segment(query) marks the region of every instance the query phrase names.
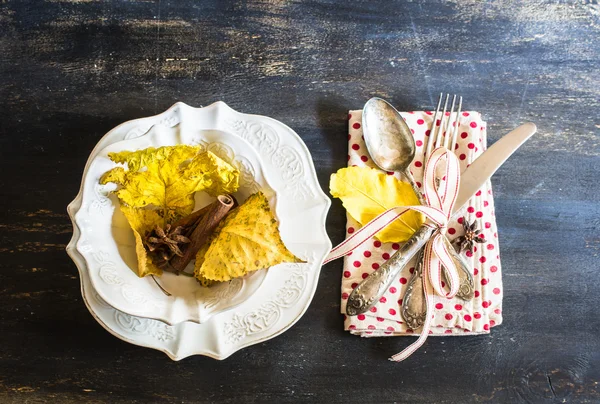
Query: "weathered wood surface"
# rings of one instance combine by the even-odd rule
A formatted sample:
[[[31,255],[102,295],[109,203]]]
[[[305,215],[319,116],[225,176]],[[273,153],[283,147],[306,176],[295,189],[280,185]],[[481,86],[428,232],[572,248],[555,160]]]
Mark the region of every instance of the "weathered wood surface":
[[[600,402],[600,271],[600,193],[597,178],[600,165],[600,6],[597,1],[365,1],[183,1],[0,0],[0,166],[2,190],[0,213],[0,402],[41,402],[367,402]],[[221,99],[237,110],[271,116],[292,126],[306,142],[314,158],[321,184],[326,189],[330,173],[346,164],[346,113],[376,94],[390,100],[401,109],[430,108],[439,91],[462,93],[467,108],[483,112],[491,142],[525,120],[537,123],[540,131],[494,177],[505,284],[504,323],[488,336],[432,339],[406,363],[394,364],[385,359],[410,341],[398,338],[366,340],[344,334],[339,309],[340,261],[323,268],[316,296],[305,316],[283,336],[243,350],[222,363],[200,356],[173,363],[162,353],[121,342],[101,328],[87,311],[80,295],[77,270],[64,251],[72,230],[64,208],[76,194],[85,160],[99,137],[120,122],[161,112],[178,100],[198,107]],[[334,202],[328,218],[328,230],[334,244],[343,239],[345,216],[340,203]]]

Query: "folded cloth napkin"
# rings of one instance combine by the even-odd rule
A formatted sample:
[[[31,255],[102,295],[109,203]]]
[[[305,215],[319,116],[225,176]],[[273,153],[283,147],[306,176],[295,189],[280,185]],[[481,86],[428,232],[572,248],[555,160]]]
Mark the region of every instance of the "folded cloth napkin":
[[[463,217],[470,223],[476,220],[486,243],[476,243],[472,253],[467,251],[461,253],[470,267],[474,276],[475,296],[471,301],[464,301],[458,298],[449,299],[437,295],[433,297],[433,321],[429,335],[468,335],[489,333],[490,328],[502,324],[502,298],[503,294],[497,230],[491,184],[488,180],[483,187],[449,221],[447,236],[451,241],[465,233],[462,224]],[[355,316],[345,316],[345,330],[364,337],[419,335],[420,330],[411,330],[404,324],[401,315],[402,298],[415,266],[415,258],[392,283],[380,300],[368,313]],[[347,299],[353,288],[371,273],[379,268],[400,246],[396,243],[383,243],[374,238],[361,245],[344,258],[341,311],[345,314]],[[459,159],[462,172],[486,150],[486,125],[479,112],[462,112],[455,154]],[[433,117],[432,111],[400,113],[413,133],[416,145],[416,155],[410,168],[419,188],[423,179],[424,169],[424,146],[429,135]],[[364,166],[377,168],[367,152],[362,131],[362,110],[349,112],[349,139],[348,166]],[[348,214],[347,215],[347,238],[362,226]],[[400,174],[388,173],[402,180]]]

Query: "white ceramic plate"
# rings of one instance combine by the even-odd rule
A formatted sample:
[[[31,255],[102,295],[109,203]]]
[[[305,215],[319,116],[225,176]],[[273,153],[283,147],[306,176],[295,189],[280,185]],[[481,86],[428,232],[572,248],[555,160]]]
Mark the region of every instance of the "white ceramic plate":
[[[138,267],[133,233],[126,219],[120,210],[118,199],[107,191],[115,188],[114,184],[100,185],[99,181],[103,174],[117,165],[108,158],[108,153],[182,144],[197,145],[214,153],[240,170],[240,188],[234,195],[240,203],[260,189],[271,202],[273,211],[279,213],[279,205],[294,204],[292,200],[282,197],[282,203],[276,204],[277,199],[263,172],[260,159],[250,144],[239,137],[222,131],[212,130],[180,130],[181,125],[167,127],[159,124],[152,127],[145,136],[112,144],[101,150],[91,163],[83,180],[82,206],[74,217],[81,232],[76,248],[86,261],[87,267],[97,269],[90,272],[91,283],[102,299],[115,308],[128,314],[160,320],[169,324],[176,324],[183,321],[206,322],[212,315],[236,306],[251,296],[260,286],[267,275],[267,271],[257,271],[245,277],[222,283],[209,288],[201,287],[193,278],[165,273],[156,281],[151,277],[140,278],[133,272]],[[281,236],[288,241],[291,251],[304,252],[303,246],[295,243],[296,237],[296,233]],[[196,196],[196,209],[203,207],[215,199],[199,191]],[[293,228],[294,223],[287,224],[287,216],[277,215],[282,228]],[[161,291],[157,282],[172,295],[167,295]],[[272,270],[286,269],[281,264]]]
[[[306,249],[297,255],[307,259],[307,264],[292,264],[284,271],[269,271],[269,275],[252,296],[233,309],[224,311],[203,324],[185,322],[172,326],[159,321],[130,315],[117,310],[105,303],[93,289],[89,277],[90,270],[75,248],[79,238],[79,228],[74,224],[74,235],[67,249],[80,271],[83,297],[88,307],[99,323],[116,336],[128,342],[161,350],[176,360],[198,353],[222,360],[239,349],[271,338],[282,333],[297,321],[306,310],[314,293],[323,259],[332,246],[325,232],[325,218],[331,202],[319,188],[309,152],[298,136],[288,127],[270,118],[237,113],[223,103],[219,102],[207,107],[198,109],[179,103],[160,115],[124,123],[107,134],[97,145],[89,159],[85,170],[101,149],[115,142],[144,135],[153,125],[160,124],[170,126],[194,124],[201,130],[214,130],[228,131],[247,140],[262,158],[265,171],[275,173],[274,178],[269,178],[275,191],[284,195],[292,195],[296,200],[305,202],[302,226],[310,229],[310,237],[302,244]],[[72,220],[81,206],[81,192],[68,208]]]

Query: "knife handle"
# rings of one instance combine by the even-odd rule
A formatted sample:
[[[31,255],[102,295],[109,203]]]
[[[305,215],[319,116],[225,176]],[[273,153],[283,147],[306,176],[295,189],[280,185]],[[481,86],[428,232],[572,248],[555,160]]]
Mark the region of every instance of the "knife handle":
[[[372,273],[365,279],[353,290],[348,298],[346,312],[348,315],[353,316],[367,312],[374,305],[375,305],[401,270],[425,244],[434,232],[433,228],[427,226],[423,226],[413,234],[413,235],[392,257],[377,270]]]

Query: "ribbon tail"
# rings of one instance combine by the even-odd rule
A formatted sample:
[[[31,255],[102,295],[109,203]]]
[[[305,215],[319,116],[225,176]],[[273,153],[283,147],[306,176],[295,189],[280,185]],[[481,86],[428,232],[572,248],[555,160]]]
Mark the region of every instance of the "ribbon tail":
[[[423,286],[425,291],[427,315],[420,334],[417,340],[399,353],[389,358],[389,361],[400,362],[406,359],[422,346],[428,338],[433,318],[433,303],[429,277],[424,271],[423,278]]]

